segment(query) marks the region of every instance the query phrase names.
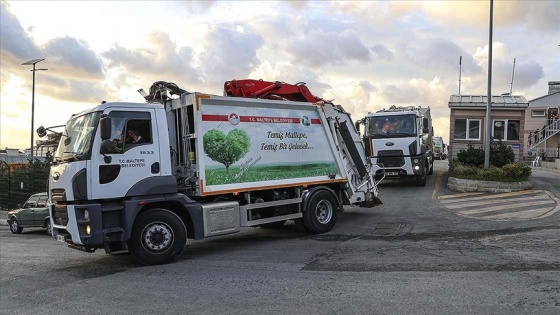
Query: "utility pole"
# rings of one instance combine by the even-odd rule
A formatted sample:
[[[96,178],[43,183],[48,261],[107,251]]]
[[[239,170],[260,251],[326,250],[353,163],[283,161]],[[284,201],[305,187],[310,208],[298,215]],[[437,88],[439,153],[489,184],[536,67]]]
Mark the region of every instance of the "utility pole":
[[[493,0],[490,0],[490,11],[489,34],[489,43],[488,66],[488,77],[487,100],[486,125],[485,138],[485,149],[484,168],[489,168],[490,164],[490,154],[491,130],[492,126],[491,115],[492,95],[491,91],[492,81],[492,45],[493,23]]]

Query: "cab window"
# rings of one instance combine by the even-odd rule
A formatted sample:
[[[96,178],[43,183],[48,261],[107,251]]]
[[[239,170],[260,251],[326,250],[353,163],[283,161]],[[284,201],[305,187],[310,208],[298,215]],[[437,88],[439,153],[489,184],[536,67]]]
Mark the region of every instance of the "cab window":
[[[150,112],[144,112],[112,111],[109,114],[112,123],[111,132],[112,149],[110,153],[115,154],[123,153],[130,148],[140,145],[153,143]]]

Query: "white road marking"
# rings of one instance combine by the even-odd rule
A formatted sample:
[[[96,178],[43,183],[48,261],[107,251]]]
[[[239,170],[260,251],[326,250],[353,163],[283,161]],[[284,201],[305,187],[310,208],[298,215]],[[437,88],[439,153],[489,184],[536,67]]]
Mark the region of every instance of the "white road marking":
[[[459,213],[463,215],[468,215],[484,213],[497,211],[511,209],[518,209],[522,207],[540,205],[550,204],[551,207],[555,204],[553,200],[547,200],[543,201],[539,201],[524,203],[523,205],[515,204],[502,205],[498,206],[490,207],[485,207],[480,209],[460,211]],[[525,211],[529,211],[531,210],[527,210]]]
[[[459,204],[455,203],[446,205],[447,208],[452,209],[456,209],[468,207],[488,205],[514,202],[523,201],[531,201],[546,200],[550,200],[549,196],[545,194],[541,194],[537,196],[529,196],[518,198],[499,199],[487,200],[472,202],[463,202]],[[521,203],[517,203],[513,206],[519,207],[525,205]]]
[[[493,215],[484,217],[484,219],[491,220],[515,219],[530,219],[542,216],[546,214],[550,211],[553,210],[549,207],[545,207],[547,208],[543,208],[521,211],[503,214]]]
[[[542,190],[526,190],[524,191],[520,191],[507,193],[495,194],[488,195],[477,197],[467,198],[444,200],[440,201],[443,203],[447,203],[460,202],[467,201],[480,200],[491,199],[507,197],[528,194],[533,194],[542,192]]]
[[[443,206],[454,213],[465,217],[482,220],[493,220],[497,221],[538,219],[546,217],[560,211],[560,201],[552,193],[542,190],[527,190],[508,193],[478,195],[481,193],[461,193],[453,195],[442,196],[438,198]]]
[[[465,192],[467,193],[462,193],[456,194],[439,196],[438,199],[447,199],[460,197],[469,196],[474,196],[484,194],[483,192]]]

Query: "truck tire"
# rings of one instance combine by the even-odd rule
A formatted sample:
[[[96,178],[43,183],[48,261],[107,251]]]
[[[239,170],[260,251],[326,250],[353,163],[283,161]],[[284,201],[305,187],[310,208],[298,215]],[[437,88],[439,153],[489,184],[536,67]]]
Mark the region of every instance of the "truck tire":
[[[430,165],[429,172],[428,170],[428,175],[433,175],[433,169],[434,165],[433,164],[433,159],[432,162]]]
[[[330,231],[334,226],[337,220],[337,213],[338,203],[335,197],[330,192],[323,190],[318,190],[311,196],[306,205],[306,210],[303,214],[303,222],[305,227],[309,232],[316,233],[324,233]]]
[[[416,184],[419,186],[425,186],[427,182],[427,177],[424,173],[423,175],[418,175],[416,179]]]
[[[180,217],[167,209],[156,208],[140,214],[135,221],[131,233],[131,238],[128,243],[129,250],[131,254],[136,260],[145,265],[153,265],[170,263],[180,257],[186,245],[187,239],[187,233],[186,228]]]

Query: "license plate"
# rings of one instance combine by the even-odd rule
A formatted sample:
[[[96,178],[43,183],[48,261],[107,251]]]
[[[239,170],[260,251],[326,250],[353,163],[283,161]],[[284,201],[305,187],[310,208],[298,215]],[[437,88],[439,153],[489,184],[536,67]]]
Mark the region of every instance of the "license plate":
[[[398,174],[398,172],[387,172],[386,175],[389,176],[397,176]]]
[[[65,242],[65,238],[64,235],[58,234],[57,237],[57,241],[64,242]]]

